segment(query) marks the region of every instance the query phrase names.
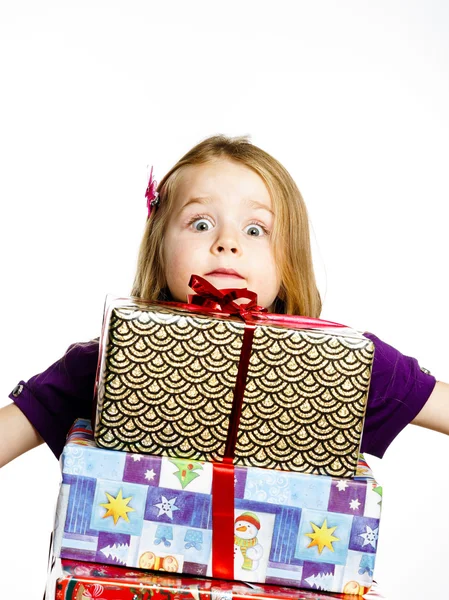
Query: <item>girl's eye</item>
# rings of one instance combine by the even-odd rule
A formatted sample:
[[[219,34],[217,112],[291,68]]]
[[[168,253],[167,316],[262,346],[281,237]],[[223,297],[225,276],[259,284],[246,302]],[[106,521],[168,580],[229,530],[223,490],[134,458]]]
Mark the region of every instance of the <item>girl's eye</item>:
[[[245,229],[245,230],[248,235],[257,237],[258,236],[262,236],[267,233],[267,232],[264,227],[255,223],[248,225]]]
[[[213,226],[210,220],[203,217],[199,218],[197,218],[192,221],[191,224],[196,231],[207,231]]]

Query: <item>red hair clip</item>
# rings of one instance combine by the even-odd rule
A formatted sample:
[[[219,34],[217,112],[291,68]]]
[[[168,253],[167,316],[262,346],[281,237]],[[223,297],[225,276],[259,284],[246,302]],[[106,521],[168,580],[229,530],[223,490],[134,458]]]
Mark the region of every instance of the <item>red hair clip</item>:
[[[157,208],[159,204],[160,200],[159,194],[157,191],[157,184],[156,180],[153,180],[153,166],[151,168],[148,185],[146,191],[145,195],[147,202],[148,215],[147,220],[150,216],[151,212],[153,208]]]

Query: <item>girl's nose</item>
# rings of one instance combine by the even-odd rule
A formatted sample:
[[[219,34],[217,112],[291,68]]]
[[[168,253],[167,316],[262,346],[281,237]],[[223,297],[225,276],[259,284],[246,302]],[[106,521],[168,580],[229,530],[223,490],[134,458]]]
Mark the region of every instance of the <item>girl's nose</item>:
[[[212,251],[214,254],[227,253],[231,253],[237,255],[241,253],[241,248],[238,240],[236,235],[228,229],[221,231],[214,242],[212,247]]]
[[[234,254],[238,254],[239,252],[237,246],[233,246],[232,244],[220,243],[215,246],[215,251],[218,253],[222,253],[228,251],[229,251]]]

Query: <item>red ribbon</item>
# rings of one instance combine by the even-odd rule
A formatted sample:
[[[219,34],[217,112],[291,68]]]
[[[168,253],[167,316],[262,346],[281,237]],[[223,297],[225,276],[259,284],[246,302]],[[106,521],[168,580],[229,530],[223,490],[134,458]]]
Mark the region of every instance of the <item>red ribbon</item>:
[[[345,327],[336,323],[305,317],[286,315],[267,314],[267,309],[257,305],[257,294],[244,288],[240,289],[225,289],[219,290],[201,276],[192,275],[189,284],[196,294],[188,297],[188,309],[199,307],[202,312],[213,312],[221,315],[237,315],[245,321],[245,327],[232,408],[229,419],[230,423],[223,461],[223,463],[213,463],[212,498],[212,576],[217,578],[234,579],[234,472],[233,460],[240,419],[255,325],[262,321],[268,324],[291,326],[298,328],[316,328]],[[238,304],[234,301],[244,297],[249,301],[244,304]]]
[[[234,467],[232,463],[232,459],[225,459],[223,463],[213,463],[212,494],[212,576],[215,578],[234,579],[234,475]]]

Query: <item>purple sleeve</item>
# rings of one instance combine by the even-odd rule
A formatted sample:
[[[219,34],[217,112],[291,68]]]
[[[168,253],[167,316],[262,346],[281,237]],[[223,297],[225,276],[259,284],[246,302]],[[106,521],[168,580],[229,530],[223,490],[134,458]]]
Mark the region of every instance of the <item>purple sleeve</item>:
[[[76,418],[92,418],[93,396],[99,346],[97,340],[87,343],[71,345],[65,355],[42,373],[33,377],[27,382],[21,381],[14,389],[9,396],[22,411],[50,448],[58,459],[65,443],[67,433]]]
[[[366,452],[381,458],[390,444],[406,425],[410,423],[419,413],[431,394],[436,383],[436,379],[426,370],[422,370],[416,359],[404,355],[391,346],[385,343],[371,333],[363,334],[374,342],[375,348],[374,360],[361,448],[361,452]]]

